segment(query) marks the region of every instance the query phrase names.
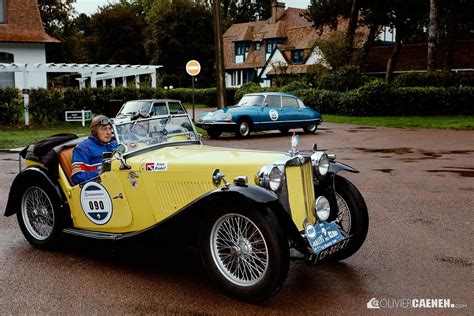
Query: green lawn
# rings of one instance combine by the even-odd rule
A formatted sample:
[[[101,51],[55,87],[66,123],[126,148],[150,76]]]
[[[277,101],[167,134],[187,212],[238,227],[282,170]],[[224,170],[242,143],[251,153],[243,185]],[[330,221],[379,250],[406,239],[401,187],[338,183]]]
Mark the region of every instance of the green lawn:
[[[323,115],[323,120],[326,122],[351,124],[402,128],[419,128],[442,129],[474,129],[474,116],[437,116],[421,117],[417,116],[397,117],[356,117],[333,115]]]
[[[61,123],[56,125],[42,126],[34,126],[26,127],[22,126],[16,127],[6,127],[0,126],[0,149],[16,148],[25,146],[48,136],[59,133],[72,133],[80,135],[86,135],[90,134],[88,124],[83,128],[80,123]]]

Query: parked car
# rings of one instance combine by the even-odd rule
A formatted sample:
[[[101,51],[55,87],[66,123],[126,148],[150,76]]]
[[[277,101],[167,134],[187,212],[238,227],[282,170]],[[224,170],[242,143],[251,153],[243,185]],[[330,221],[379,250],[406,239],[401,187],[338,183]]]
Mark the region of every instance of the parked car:
[[[339,175],[339,171],[358,172],[351,167],[336,161],[334,156],[318,150],[297,151],[298,136],[291,138],[291,150],[287,152],[271,152],[204,146],[187,114],[165,115],[114,124],[114,134],[119,145],[115,153],[105,153],[101,175],[85,183],[73,185],[71,181],[71,161],[72,149],[81,139],[73,139],[63,143],[53,136],[49,142],[28,146],[21,154],[26,160],[26,167],[13,179],[4,216],[17,215],[19,226],[26,239],[36,248],[53,249],[64,234],[116,241],[139,235],[149,238],[148,232],[169,232],[173,239],[182,238],[198,246],[205,267],[211,278],[225,293],[248,302],[258,302],[275,294],[284,283],[289,269],[291,249],[295,249],[309,264],[340,261],[351,256],[363,245],[368,229],[368,213],[363,197],[352,183]]]
[[[200,116],[196,125],[206,130],[208,134],[211,138],[218,138],[222,132],[233,132],[239,137],[247,137],[252,131],[273,130],[279,130],[283,133],[287,133],[290,129],[301,128],[307,133],[315,133],[318,125],[323,121],[320,113],[304,105],[303,101],[291,94],[270,92],[262,92],[260,93],[252,93],[244,95],[240,101],[234,106],[211,112],[205,112]]]
[[[182,104],[180,100],[164,99],[145,99],[143,100],[131,100],[124,103],[118,112],[115,118],[113,118],[114,123],[119,123],[129,121],[135,117],[139,115],[143,117],[148,117],[164,115],[184,114],[186,111]]]

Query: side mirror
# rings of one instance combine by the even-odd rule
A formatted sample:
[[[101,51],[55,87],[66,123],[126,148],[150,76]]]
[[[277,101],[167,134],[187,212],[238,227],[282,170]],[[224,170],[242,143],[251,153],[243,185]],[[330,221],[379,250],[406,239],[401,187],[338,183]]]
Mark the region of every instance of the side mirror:
[[[103,172],[107,172],[111,171],[112,152],[104,152],[102,155],[102,168]]]

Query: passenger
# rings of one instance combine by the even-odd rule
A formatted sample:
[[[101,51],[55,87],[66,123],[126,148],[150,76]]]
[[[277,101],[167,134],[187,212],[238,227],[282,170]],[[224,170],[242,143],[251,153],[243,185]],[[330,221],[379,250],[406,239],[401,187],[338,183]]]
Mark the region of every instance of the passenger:
[[[112,127],[110,119],[103,115],[98,115],[92,119],[90,127],[91,135],[85,140],[80,143],[74,148],[72,158],[72,180],[75,185],[89,180],[96,177],[102,173],[102,154],[105,152],[112,152],[117,148],[117,144],[115,140],[112,140]]]

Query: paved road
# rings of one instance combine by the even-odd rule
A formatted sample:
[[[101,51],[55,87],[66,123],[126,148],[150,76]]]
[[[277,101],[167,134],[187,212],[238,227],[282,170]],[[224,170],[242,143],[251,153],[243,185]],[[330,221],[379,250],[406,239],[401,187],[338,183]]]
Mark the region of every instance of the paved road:
[[[300,262],[293,262],[285,286],[276,296],[259,305],[244,304],[224,296],[209,283],[196,250],[184,248],[174,250],[165,245],[147,244],[119,244],[114,247],[109,243],[69,238],[59,250],[54,252],[39,251],[31,247],[22,236],[14,217],[0,217],[0,313],[49,313],[120,314],[143,313],[174,314],[309,314],[319,313],[358,314],[367,312],[366,304],[373,296],[386,304],[395,304],[402,299],[429,298],[444,298],[467,307],[451,312],[473,315],[474,263],[473,238],[474,180],[474,131],[409,130],[405,129],[373,128],[347,125],[326,124],[314,135],[303,135],[299,148],[310,148],[317,141],[318,147],[337,154],[338,159],[360,170],[360,174],[346,174],[364,194],[370,213],[370,227],[366,242],[358,253],[339,264],[313,267]],[[240,141],[229,135],[217,141],[203,139],[207,145],[276,150],[289,150],[290,137],[274,133],[264,133]],[[4,209],[10,185],[18,169],[15,155],[0,154],[0,210]],[[446,311],[425,309],[424,313]],[[394,312],[407,313],[404,309],[398,308]]]

